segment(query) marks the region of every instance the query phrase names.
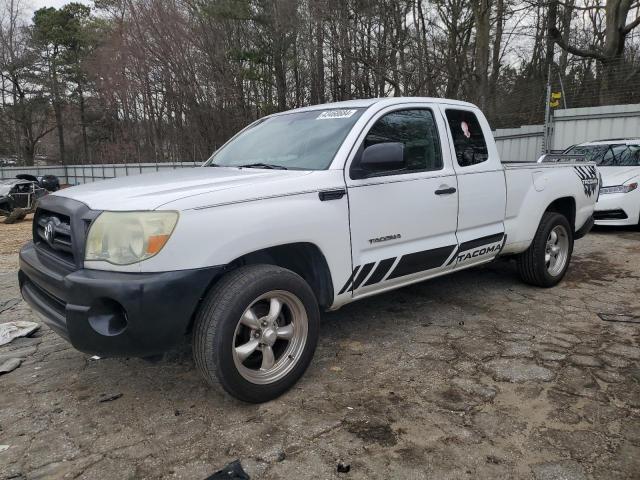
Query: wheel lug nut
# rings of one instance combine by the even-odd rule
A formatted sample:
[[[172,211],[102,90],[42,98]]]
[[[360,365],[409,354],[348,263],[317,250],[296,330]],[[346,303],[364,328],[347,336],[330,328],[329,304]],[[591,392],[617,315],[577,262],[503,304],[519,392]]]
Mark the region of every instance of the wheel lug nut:
[[[262,321],[261,325],[263,326],[261,327],[267,327],[267,325],[268,325],[266,321]]]

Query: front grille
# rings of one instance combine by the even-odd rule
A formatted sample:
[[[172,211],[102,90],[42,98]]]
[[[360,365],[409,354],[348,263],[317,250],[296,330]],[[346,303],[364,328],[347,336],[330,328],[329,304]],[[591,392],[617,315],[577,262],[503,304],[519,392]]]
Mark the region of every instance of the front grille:
[[[45,209],[38,209],[34,219],[34,242],[37,247],[69,263],[75,264],[73,238],[70,216],[55,212],[49,211]]]
[[[594,211],[594,220],[622,220],[628,218],[627,214],[621,209],[612,210]]]

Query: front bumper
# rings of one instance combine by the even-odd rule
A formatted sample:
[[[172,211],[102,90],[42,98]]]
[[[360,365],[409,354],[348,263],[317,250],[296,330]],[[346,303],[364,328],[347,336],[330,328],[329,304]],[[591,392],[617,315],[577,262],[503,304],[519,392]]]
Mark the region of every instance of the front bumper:
[[[82,269],[68,270],[48,258],[46,253],[38,251],[31,242],[20,251],[20,264],[19,279],[22,296],[50,327],[80,351],[103,356],[145,356],[161,353],[183,342],[199,305],[210,284],[221,275],[225,267],[219,266],[190,270],[150,273],[125,273]]]
[[[595,222],[598,225],[610,225],[614,226],[631,225],[637,225],[640,221],[640,195],[635,191],[628,193],[621,193],[601,195],[598,200],[594,214]]]

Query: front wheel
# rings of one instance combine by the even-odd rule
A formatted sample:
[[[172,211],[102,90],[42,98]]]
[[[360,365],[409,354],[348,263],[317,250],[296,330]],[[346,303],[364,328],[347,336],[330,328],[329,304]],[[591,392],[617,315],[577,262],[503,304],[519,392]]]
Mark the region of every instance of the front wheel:
[[[524,282],[541,287],[552,287],[559,283],[564,276],[569,265],[573,249],[573,231],[566,217],[554,212],[545,212],[540,223],[530,247],[517,258],[518,273]]]
[[[294,272],[272,265],[250,265],[238,269],[228,274],[219,281],[207,296],[197,316],[193,336],[193,348],[196,367],[210,384],[218,383],[229,393],[240,400],[256,403],[264,402],[277,397],[293,386],[306,370],[313,356],[317,342],[319,329],[319,310],[314,294],[306,282]]]

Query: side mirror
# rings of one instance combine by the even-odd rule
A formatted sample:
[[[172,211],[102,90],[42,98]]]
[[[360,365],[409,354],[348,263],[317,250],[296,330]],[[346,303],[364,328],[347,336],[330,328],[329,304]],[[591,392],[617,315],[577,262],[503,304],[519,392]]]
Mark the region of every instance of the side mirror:
[[[404,144],[399,142],[389,142],[371,145],[363,151],[361,159],[359,163],[359,169],[365,172],[369,172],[373,173],[377,172],[403,169],[406,165],[404,158]]]

